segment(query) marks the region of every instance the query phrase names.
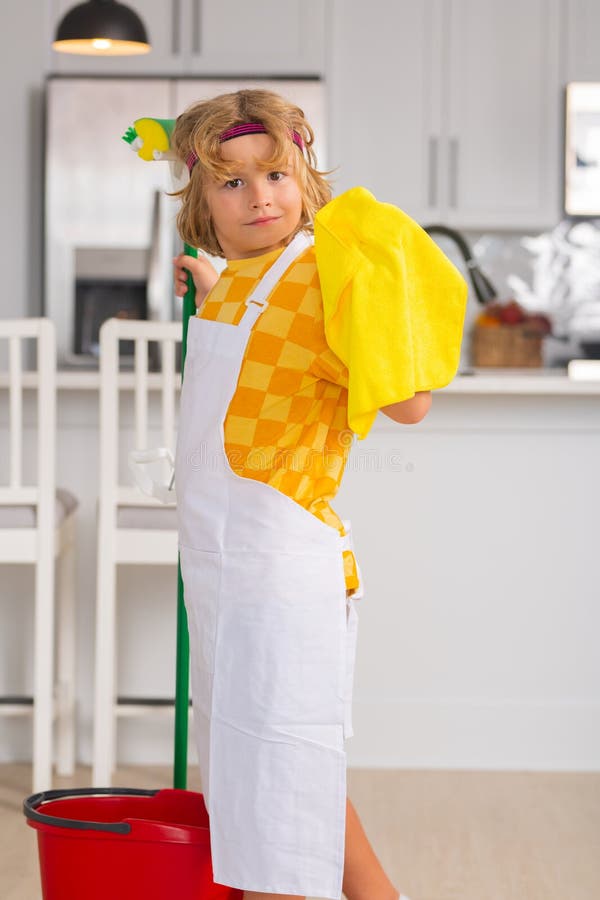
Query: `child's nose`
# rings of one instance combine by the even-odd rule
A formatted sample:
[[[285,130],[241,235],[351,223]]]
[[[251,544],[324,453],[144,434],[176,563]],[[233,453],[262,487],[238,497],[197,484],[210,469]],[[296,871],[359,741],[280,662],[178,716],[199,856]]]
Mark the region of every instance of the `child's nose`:
[[[250,204],[252,208],[258,207],[271,204],[271,193],[268,185],[261,183],[251,187],[250,198]]]

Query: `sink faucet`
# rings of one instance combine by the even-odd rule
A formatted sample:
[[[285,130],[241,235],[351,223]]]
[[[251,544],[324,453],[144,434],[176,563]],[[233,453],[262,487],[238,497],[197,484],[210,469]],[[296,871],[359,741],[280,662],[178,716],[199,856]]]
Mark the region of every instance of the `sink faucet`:
[[[497,291],[478,266],[464,237],[458,232],[446,226],[439,224],[434,224],[422,227],[430,235],[439,234],[449,238],[456,244],[466,264],[472,285],[478,301],[483,305],[497,298]]]

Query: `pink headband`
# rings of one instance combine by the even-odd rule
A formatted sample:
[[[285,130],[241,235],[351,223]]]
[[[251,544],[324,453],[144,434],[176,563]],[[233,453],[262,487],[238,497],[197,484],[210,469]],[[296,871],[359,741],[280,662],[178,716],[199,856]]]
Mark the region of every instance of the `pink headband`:
[[[219,138],[221,143],[242,135],[261,133],[267,133],[265,126],[260,123],[255,122],[251,122],[234,126],[221,134]],[[198,158],[194,151],[191,151],[186,158],[186,164],[190,173],[197,162]],[[291,131],[291,136],[294,143],[303,151],[304,147],[304,143],[301,136],[295,131]]]

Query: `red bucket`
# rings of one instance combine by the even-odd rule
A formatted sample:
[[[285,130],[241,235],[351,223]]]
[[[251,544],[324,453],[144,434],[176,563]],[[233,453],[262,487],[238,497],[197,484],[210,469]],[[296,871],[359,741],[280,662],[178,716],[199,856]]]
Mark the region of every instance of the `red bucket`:
[[[83,789],[48,791],[33,795],[24,802],[24,812],[30,826],[37,830],[42,889],[44,900],[204,900],[242,900],[244,891],[214,883],[210,849],[209,820],[202,794],[184,790],[169,789],[156,791],[110,788],[87,788]]]

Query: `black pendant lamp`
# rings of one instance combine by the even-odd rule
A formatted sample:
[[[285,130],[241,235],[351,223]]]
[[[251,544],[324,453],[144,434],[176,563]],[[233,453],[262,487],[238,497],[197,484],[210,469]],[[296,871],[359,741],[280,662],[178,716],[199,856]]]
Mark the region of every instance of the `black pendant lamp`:
[[[143,22],[133,10],[116,0],[89,0],[74,7],[66,13],[58,26],[52,47],[57,51],[66,53],[104,56],[109,55],[135,55],[149,52],[151,48]]]

